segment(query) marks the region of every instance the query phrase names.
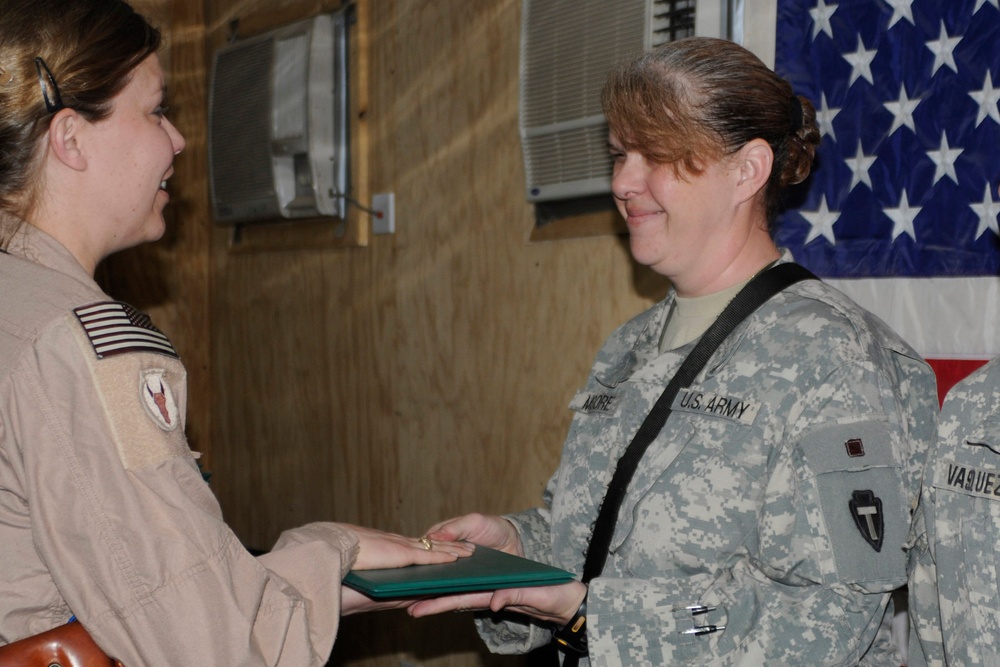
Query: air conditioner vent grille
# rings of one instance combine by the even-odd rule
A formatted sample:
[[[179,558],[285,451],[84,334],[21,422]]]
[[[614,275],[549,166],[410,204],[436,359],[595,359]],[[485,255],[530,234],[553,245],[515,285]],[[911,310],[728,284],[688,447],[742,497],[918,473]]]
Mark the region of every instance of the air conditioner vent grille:
[[[546,0],[524,3],[526,12],[522,46],[522,126],[536,127],[558,122],[563,119],[586,117],[601,113],[600,92],[609,69],[626,53],[642,51],[644,23],[643,2],[582,2],[578,0]]]
[[[269,140],[261,141],[261,137],[270,138],[271,132],[268,116],[258,111],[270,107],[270,73],[273,54],[273,42],[255,42],[244,48],[237,48],[220,54],[216,67],[216,85],[212,93],[211,133],[213,149],[211,153],[212,171],[219,176],[213,180],[213,197],[218,203],[273,197],[274,191]]]
[[[322,14],[220,47],[213,55],[209,102],[208,140],[210,196],[216,224],[274,221],[291,218],[336,217],[342,230],[348,179],[347,102],[348,85],[346,16],[343,10],[328,14]]]
[[[696,0],[655,0],[653,4],[651,26],[651,46],[655,47],[679,39],[695,35],[695,14]]]
[[[608,72],[621,61],[662,44],[695,34],[696,5],[707,0],[522,0],[521,67],[519,121],[525,166],[527,200],[534,202],[609,194],[612,164],[606,148],[606,127],[600,97]]]
[[[547,134],[525,138],[525,149],[539,158],[530,164],[531,172],[528,176],[530,181],[540,187],[560,184],[568,171],[578,180],[603,179],[610,187],[611,167],[607,145],[607,125],[601,124],[564,132]]]
[[[649,0],[524,0],[522,17],[520,123],[529,201],[541,201],[609,192],[611,164],[607,149],[607,131],[600,100],[600,94],[609,71],[625,57],[642,52],[648,46]]]

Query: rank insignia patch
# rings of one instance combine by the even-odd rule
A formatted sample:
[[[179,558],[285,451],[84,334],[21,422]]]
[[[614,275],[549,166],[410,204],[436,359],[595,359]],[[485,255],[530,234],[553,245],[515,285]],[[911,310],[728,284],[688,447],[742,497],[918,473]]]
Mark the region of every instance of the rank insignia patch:
[[[876,552],[880,552],[882,547],[884,531],[882,507],[882,501],[870,490],[854,490],[849,505],[850,511],[856,525],[864,539],[874,548]]]
[[[865,453],[863,441],[859,438],[851,438],[844,443],[849,457],[861,457],[865,456]]]
[[[179,358],[168,338],[154,326],[148,316],[125,303],[117,302],[104,302],[74,309],[74,312],[84,329],[99,359],[127,352],[154,352],[175,358]]]

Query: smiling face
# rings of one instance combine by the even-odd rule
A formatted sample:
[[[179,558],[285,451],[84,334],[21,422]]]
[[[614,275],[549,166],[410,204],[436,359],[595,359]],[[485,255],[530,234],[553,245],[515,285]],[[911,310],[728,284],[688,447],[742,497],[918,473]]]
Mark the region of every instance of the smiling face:
[[[677,286],[702,282],[701,276],[715,276],[732,258],[733,252],[745,242],[746,227],[734,223],[735,204],[733,194],[739,173],[724,159],[707,164],[699,175],[675,169],[674,165],[655,164],[634,149],[626,149],[612,133],[609,141],[614,162],[612,188],[617,207],[627,223],[631,252],[636,261],[671,279]]]
[[[184,139],[163,113],[164,77],[156,54],[146,57],[133,71],[131,80],[114,99],[110,116],[89,125],[87,143],[87,167],[92,175],[93,195],[99,197],[105,213],[103,225],[103,247],[99,250],[103,256],[145,242],[159,239],[166,229],[162,211],[170,198],[164,185],[173,172],[173,159],[185,146]]]

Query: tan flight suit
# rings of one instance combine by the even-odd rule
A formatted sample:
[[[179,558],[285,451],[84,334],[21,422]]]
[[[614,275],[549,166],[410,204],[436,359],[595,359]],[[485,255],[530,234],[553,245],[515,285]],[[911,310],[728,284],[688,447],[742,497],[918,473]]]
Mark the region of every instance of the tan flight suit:
[[[7,253],[0,253],[0,645],[47,630],[76,616],[105,651],[129,667],[286,665],[296,667],[326,664],[340,620],[341,579],[353,563],[359,547],[354,533],[333,524],[312,524],[284,533],[271,553],[254,558],[230,531],[185,439],[186,372],[169,342],[142,314],[106,296],[63,246],[35,228],[17,234]]]

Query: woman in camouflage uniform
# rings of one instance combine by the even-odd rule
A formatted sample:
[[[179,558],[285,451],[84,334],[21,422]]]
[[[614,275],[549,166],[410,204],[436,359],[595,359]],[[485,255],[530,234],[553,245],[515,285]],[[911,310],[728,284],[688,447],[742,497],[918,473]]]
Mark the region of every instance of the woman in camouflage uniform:
[[[415,616],[456,608],[506,610],[520,615],[480,616],[478,627],[491,650],[507,653],[527,652],[558,635],[594,665],[818,665],[899,664],[890,640],[887,613],[891,591],[906,583],[904,546],[917,486],[919,461],[935,430],[935,383],[929,367],[883,323],[824,282],[809,280],[787,287],[734,329],[692,384],[679,391],[671,415],[644,455],[619,511],[604,571],[589,582],[420,602],[410,609]],[[593,524],[616,464],[650,409],[697,340],[739,290],[768,265],[792,261],[771,240],[768,226],[781,205],[785,188],[807,177],[819,137],[812,105],[741,46],[726,41],[695,37],[670,43],[618,67],[603,92],[614,166],[612,192],[628,227],[633,258],[669,279],[673,288],[665,300],[615,330],[599,351],[589,378],[570,405],[575,412],[559,465],[546,490],[543,507],[503,517],[468,515],[434,526],[428,534],[436,539],[469,539],[581,573]]]

